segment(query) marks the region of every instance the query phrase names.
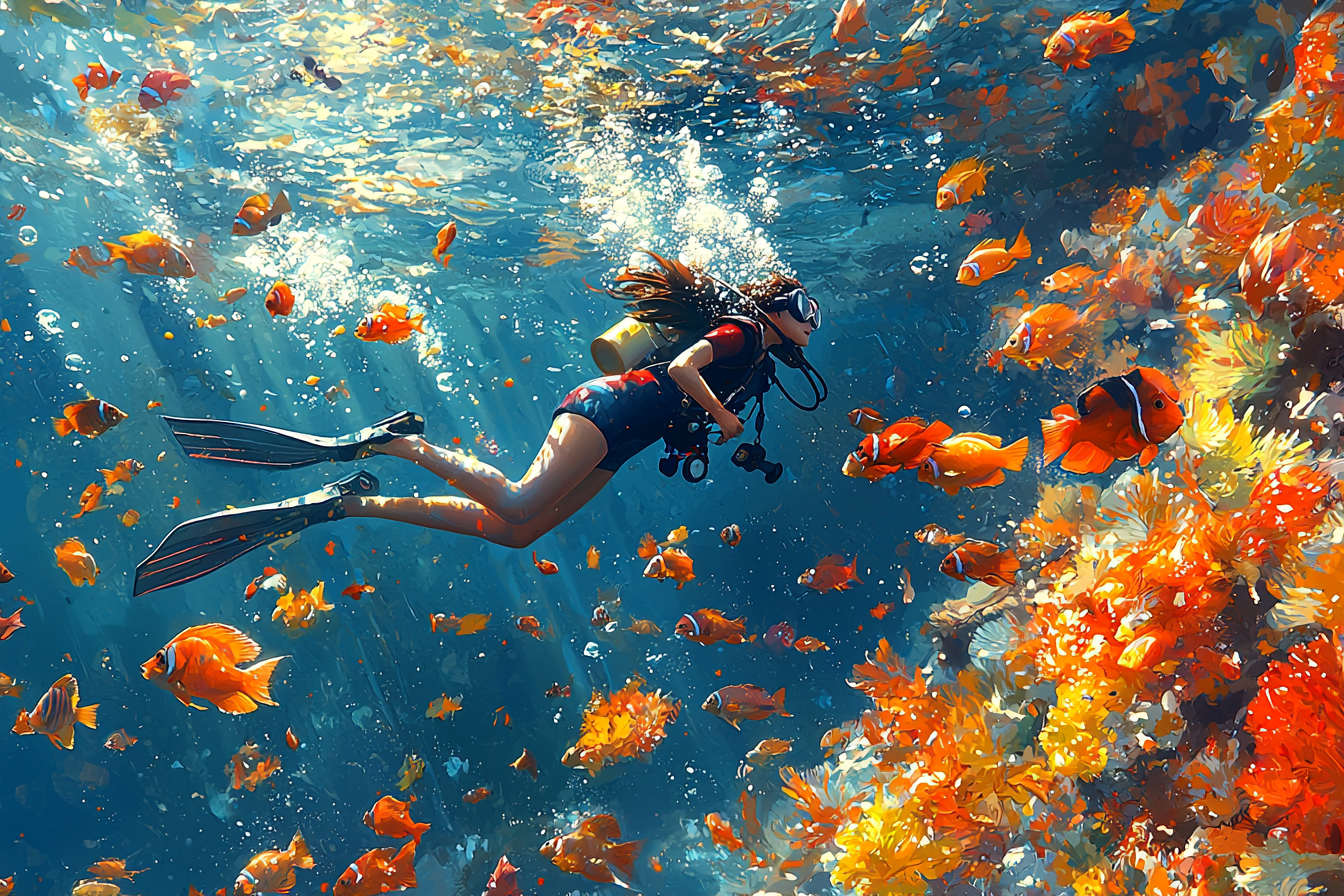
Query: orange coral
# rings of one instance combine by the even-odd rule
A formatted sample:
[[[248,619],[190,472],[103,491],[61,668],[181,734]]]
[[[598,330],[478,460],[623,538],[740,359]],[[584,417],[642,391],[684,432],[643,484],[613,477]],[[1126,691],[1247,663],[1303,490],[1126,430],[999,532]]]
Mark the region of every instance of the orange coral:
[[[1271,662],[1259,680],[1260,689],[1247,708],[1247,729],[1256,739],[1255,759],[1237,782],[1252,799],[1250,817],[1263,824],[1287,827],[1289,847],[1298,852],[1337,853],[1340,849],[1340,827],[1344,814],[1344,676],[1339,645],[1332,637],[1321,637],[1289,648],[1287,660]]]
[[[1273,212],[1273,207],[1261,203],[1259,199],[1249,200],[1238,194],[1215,193],[1197,211],[1191,225],[1196,234],[1193,244],[1199,251],[1202,259],[1212,268],[1215,277],[1225,276],[1237,266],[1251,244],[1262,231]]]
[[[586,769],[593,777],[604,767],[632,759],[644,760],[666,736],[666,727],[677,719],[681,704],[657,691],[646,693],[641,690],[645,680],[635,675],[623,688],[604,697],[595,690],[585,711],[578,742],[563,755],[562,762],[567,766]]]
[[[1150,203],[1146,191],[1139,187],[1115,190],[1107,204],[1092,214],[1092,231],[1097,234],[1108,236],[1117,235],[1132,227],[1137,217]]]

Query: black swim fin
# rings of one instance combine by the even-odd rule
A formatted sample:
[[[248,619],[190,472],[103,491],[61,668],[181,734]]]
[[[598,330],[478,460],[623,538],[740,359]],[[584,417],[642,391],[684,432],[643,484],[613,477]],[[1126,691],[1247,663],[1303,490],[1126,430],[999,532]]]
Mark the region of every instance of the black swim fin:
[[[386,443],[399,436],[424,434],[424,418],[414,412],[404,411],[361,430],[342,437],[320,437],[256,424],[201,418],[163,417],[182,447],[190,457],[263,467],[292,469],[326,461],[336,462],[357,460],[369,456],[371,446]]]
[[[343,496],[377,496],[379,489],[378,480],[366,472],[360,472],[311,493],[276,503],[223,511],[184,522],[175,527],[155,550],[136,567],[133,596],[138,596],[197,579],[224,566],[251,551],[273,543],[313,525],[344,518]]]

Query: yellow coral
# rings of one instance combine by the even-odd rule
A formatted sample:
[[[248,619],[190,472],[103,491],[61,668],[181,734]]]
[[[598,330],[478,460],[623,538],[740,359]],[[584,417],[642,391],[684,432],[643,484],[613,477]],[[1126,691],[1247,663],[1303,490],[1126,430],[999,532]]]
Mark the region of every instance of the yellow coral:
[[[1267,389],[1281,361],[1279,345],[1282,341],[1282,334],[1252,321],[1243,321],[1229,329],[1214,332],[1198,331],[1196,344],[1192,349],[1187,375],[1194,392],[1212,400],[1221,400],[1233,396],[1242,397]]]
[[[1236,418],[1230,403],[1211,399],[1197,391],[1190,399],[1189,409],[1181,434],[1186,444],[1201,454],[1196,471],[1201,487],[1215,498],[1229,498],[1236,494],[1244,501],[1254,478],[1262,471],[1299,463],[1304,459],[1310,446],[1294,433],[1266,432],[1251,422],[1253,408],[1248,407],[1240,419]]]
[[[926,802],[917,795],[879,790],[872,806],[865,810],[857,822],[843,827],[836,833],[835,842],[841,853],[831,874],[832,884],[863,896],[920,896],[927,892],[928,882],[956,869],[962,861],[963,847],[956,837],[934,830],[926,820],[932,813]]]
[[[645,681],[636,675],[621,689],[604,697],[595,690],[585,711],[578,742],[563,755],[562,762],[567,766],[586,769],[593,777],[603,768],[629,759],[644,758],[666,737],[666,727],[678,717],[681,702],[663,696],[660,690],[648,694],[640,690]]]

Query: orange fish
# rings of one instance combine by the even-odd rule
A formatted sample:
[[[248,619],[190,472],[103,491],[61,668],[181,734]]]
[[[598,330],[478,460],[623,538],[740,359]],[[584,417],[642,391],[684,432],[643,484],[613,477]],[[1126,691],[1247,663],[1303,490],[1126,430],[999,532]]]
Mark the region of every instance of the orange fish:
[[[108,880],[116,880],[120,879],[133,880],[135,875],[149,869],[143,869],[135,871],[127,870],[125,859],[106,859],[95,863],[87,869],[87,873],[92,874],[96,877]]]
[[[996,487],[1005,481],[1004,470],[1020,471],[1028,451],[1028,440],[1024,437],[1004,448],[999,436],[970,432],[956,435],[937,446],[919,469],[918,479],[941,488],[950,496],[955,496],[961,488]]]
[[[78,268],[82,272],[98,280],[97,268],[110,267],[114,262],[110,259],[104,262],[93,258],[91,246],[81,245],[70,250],[69,258],[64,262],[62,266]]]
[[[880,434],[870,434],[846,459],[841,470],[845,475],[874,481],[899,470],[917,468],[941,441],[952,435],[952,427],[940,421],[927,423],[920,417],[910,416],[897,421]]]
[[[444,253],[454,241],[457,235],[457,227],[455,222],[450,222],[439,230],[436,236],[436,245],[431,253],[434,260],[446,268],[452,256]]]
[[[57,564],[69,577],[72,584],[78,587],[86,583],[92,587],[100,570],[80,539],[68,538],[54,549]]]
[[[129,482],[145,468],[143,464],[133,459],[127,459],[117,462],[113,469],[100,469],[99,472],[104,476],[106,486],[110,486],[119,481]]]
[[[126,414],[119,409],[104,401],[90,397],[84,400],[64,405],[62,418],[52,418],[54,430],[59,438],[76,432],[85,437],[93,438],[114,427],[127,418]]]
[[[937,210],[948,210],[960,204],[968,202],[975,196],[985,194],[986,174],[992,169],[975,156],[957,161],[942,174],[939,180],[935,203]]]
[[[675,634],[702,645],[724,642],[731,644],[741,644],[745,642],[745,616],[735,620],[728,620],[718,609],[699,609],[682,616],[675,626]]]
[[[14,877],[12,874],[9,878],[0,879],[0,896],[9,896],[12,894],[14,886]]]
[[[792,715],[784,709],[785,688],[781,688],[772,695],[755,685],[746,684],[727,686],[712,693],[702,704],[703,709],[740,729],[740,720],[763,720],[774,714],[786,717]]]
[[[247,236],[257,235],[278,224],[285,214],[292,213],[292,207],[285,191],[281,189],[273,202],[268,194],[256,194],[247,199],[238,213],[232,226],[232,235]]]
[[[681,589],[685,584],[695,578],[692,558],[679,548],[670,548],[660,552],[650,559],[643,573],[644,577],[654,578],[660,580],[672,579],[677,582],[677,590]]]
[[[231,757],[230,762],[225,768],[225,773],[232,775],[232,789],[239,790],[246,788],[250,792],[254,792],[257,786],[281,769],[280,758],[273,756],[264,756],[254,742],[248,741]]]
[[[96,712],[99,704],[79,707],[79,686],[74,676],[67,674],[56,681],[42,697],[32,711],[20,710],[12,730],[15,734],[24,735],[39,733],[45,734],[58,749],[73,749],[74,727],[77,722],[91,729],[96,728]]]
[[[314,861],[301,832],[297,830],[287,850],[265,850],[254,855],[239,873],[233,886],[233,896],[253,896],[260,893],[289,893],[296,884],[296,869],[313,869]]]
[[[110,254],[109,262],[120,260],[126,263],[127,273],[132,273],[173,278],[190,278],[196,276],[196,271],[189,257],[178,247],[161,236],[148,231],[120,237],[120,245],[103,241]]]
[[[870,615],[874,618],[881,620],[897,606],[893,601],[886,603],[880,603],[869,610]]]
[[[555,837],[545,842],[540,849],[541,854],[564,872],[581,874],[594,882],[623,884],[616,872],[626,879],[633,877],[633,866],[642,844],[635,842],[617,843],[622,834],[617,820],[611,815],[603,814],[584,819],[573,832]]]
[[[354,583],[342,590],[341,594],[356,601],[360,600],[363,593],[370,593],[376,590],[374,586],[367,584]]]
[[[1090,59],[1096,56],[1120,53],[1129,48],[1136,36],[1135,29],[1129,20],[1127,11],[1114,19],[1108,12],[1080,12],[1067,17],[1059,28],[1047,41],[1044,55],[1045,59],[1055,62],[1066,73],[1070,66],[1082,69],[1090,68]]]
[[[533,561],[535,566],[542,575],[553,575],[558,574],[559,568],[553,561],[547,560],[539,560],[535,550],[533,553]]]
[[[483,786],[474,789],[463,795],[462,802],[469,804],[476,804],[488,798],[492,795],[492,789]]]
[[[539,640],[543,640],[544,638],[539,620],[535,616],[527,615],[517,618],[515,625],[518,630],[530,635]]]
[[[661,628],[651,621],[643,619],[631,618],[631,625],[623,630],[632,632],[638,635],[660,635],[662,632]]]
[[[1041,281],[1043,288],[1048,292],[1071,292],[1081,288],[1101,273],[1083,264],[1074,264],[1058,270]]]
[[[122,73],[107,66],[101,59],[97,62],[87,64],[84,71],[74,77],[72,82],[76,88],[81,101],[87,101],[90,90],[98,90],[110,88],[116,84]]]
[[[259,645],[236,628],[218,622],[187,628],[141,666],[143,677],[171,693],[185,705],[194,708],[193,698],[198,697],[213,704],[224,713],[241,714],[255,711],[259,704],[278,705],[270,696],[271,678],[279,662],[288,657],[282,656],[259,662],[246,669],[239,668],[238,664],[255,660],[261,652]]]
[[[445,631],[456,631],[458,636],[470,635],[483,630],[490,620],[492,614],[471,613],[459,618],[454,615],[432,614],[430,619],[432,632]]]
[[[78,500],[80,511],[73,515],[72,519],[81,517],[87,513],[105,507],[100,501],[103,493],[103,487],[93,483],[86,487]]]
[[[226,291],[225,294],[219,297],[219,301],[225,302],[231,305],[238,301],[246,295],[248,290],[242,287],[235,287]]]
[[[887,422],[878,411],[870,407],[865,406],[849,411],[848,418],[851,426],[865,433],[870,434],[881,432],[887,426]]]
[[[297,735],[295,735],[291,728],[287,728],[285,734],[285,742],[289,749],[296,750],[300,747],[301,742]]]
[[[1091,305],[1081,316],[1067,304],[1047,303],[1034,307],[1022,316],[1000,350],[1002,357],[1015,361],[1032,370],[1040,370],[1048,360],[1057,369],[1070,370],[1074,363],[1086,356],[1096,335],[1097,323],[1094,314],[1099,313],[1100,305]]]
[[[21,622],[20,615],[23,608],[19,608],[11,615],[7,617],[0,615],[0,641],[6,640],[13,635],[15,631],[26,626]]]
[[[1030,257],[1031,247],[1022,229],[1011,247],[1006,247],[1006,241],[1002,239],[987,239],[978,244],[968,255],[959,267],[956,278],[957,282],[963,285],[977,286],[1000,274],[1012,269],[1018,260]]]
[[[600,565],[601,553],[594,544],[590,546],[586,553],[586,561],[588,569],[597,569]]]
[[[333,887],[333,896],[375,896],[392,891],[416,888],[416,877],[414,869],[416,841],[412,839],[398,850],[391,847],[368,851],[344,870]]]
[[[22,204],[14,204],[7,215],[7,220],[22,220],[26,212],[26,206]]]
[[[2,563],[0,563],[0,584],[4,584],[13,580],[14,576],[10,570]]]
[[[295,296],[289,287],[283,281],[276,281],[268,292],[263,305],[272,316],[287,316],[292,312],[295,302]]]
[[[741,527],[737,524],[731,524],[720,531],[720,537],[723,542],[731,547],[735,547],[740,544],[742,536]]]
[[[455,697],[449,697],[444,694],[430,702],[424,717],[444,719],[462,709],[462,695],[460,694]]]
[[[831,34],[832,38],[842,45],[849,42],[857,42],[857,33],[864,28],[869,26],[867,15],[866,0],[843,0],[840,8],[836,13],[836,19],[833,25]]]
[[[934,522],[926,525],[914,533],[915,539],[923,544],[930,545],[960,544],[966,540],[966,535],[951,533]]]
[[[140,513],[133,509],[128,509],[119,519],[123,526],[128,528],[132,527],[138,523],[140,519]]]
[[[1152,368],[1138,367],[1121,376],[1102,380],[1080,395],[1076,405],[1058,405],[1053,412],[1053,420],[1041,420],[1045,443],[1044,462],[1046,466],[1062,456],[1062,469],[1075,473],[1100,473],[1108,469],[1114,461],[1138,457],[1141,466],[1150,463],[1160,451],[1160,445],[1176,433],[1185,420],[1176,387],[1166,375]]]
[[[864,584],[857,576],[857,553],[852,562],[847,565],[843,554],[833,554],[822,558],[814,567],[808,569],[797,578],[798,583],[820,592],[835,590],[847,590],[852,583]]]
[[[1016,574],[1020,567],[1020,563],[1014,552],[992,543],[970,539],[950,552],[940,564],[940,571],[951,577],[962,581],[973,580],[1000,587],[1015,585]]]
[[[519,869],[512,865],[506,856],[501,856],[487,882],[484,896],[523,896],[517,882],[517,876]]]
[[[181,93],[193,86],[189,76],[173,70],[150,70],[144,78],[138,96],[138,102],[142,109],[147,110],[161,107],[170,102],[181,98]]]
[[[205,318],[196,317],[195,320],[197,328],[215,328],[227,324],[229,319],[224,316],[216,314],[208,314]]]
[[[109,737],[104,744],[104,748],[122,752],[139,741],[137,737],[129,735],[123,727]]]
[[[735,835],[730,822],[724,819],[717,813],[710,813],[704,817],[704,824],[710,835],[711,841],[715,844],[731,852],[741,850],[744,846],[743,841]]]
[[[829,651],[829,646],[821,640],[811,636],[804,636],[794,641],[794,648],[801,652],[807,653],[820,650]]]
[[[538,778],[538,767],[535,757],[528,748],[523,748],[523,752],[514,762],[510,763],[510,767],[521,773],[530,775],[534,783]]]
[[[430,823],[416,823],[410,816],[410,802],[404,802],[389,796],[383,796],[364,816],[362,821],[378,835],[398,839],[410,836],[417,845],[423,834],[431,828]]]
[[[389,344],[398,344],[407,340],[416,332],[423,333],[422,321],[424,317],[423,313],[411,315],[408,307],[385,301],[377,311],[366,315],[356,328],[355,334],[358,339],[368,342],[380,341]]]
[[[31,255],[21,252],[16,254],[6,261],[6,264],[14,266],[21,265],[31,260]]]

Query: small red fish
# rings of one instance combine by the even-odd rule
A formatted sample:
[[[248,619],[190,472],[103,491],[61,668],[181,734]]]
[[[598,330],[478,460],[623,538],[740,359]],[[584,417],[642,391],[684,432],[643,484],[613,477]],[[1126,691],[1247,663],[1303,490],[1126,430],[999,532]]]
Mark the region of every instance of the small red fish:
[[[108,737],[104,745],[105,748],[120,752],[124,752],[129,746],[132,746],[138,742],[138,738],[129,735],[123,727]]]
[[[138,98],[138,102],[142,109],[148,110],[161,107],[170,102],[181,98],[182,92],[193,87],[192,82],[187,75],[171,70],[156,70],[149,71],[143,79]]]
[[[7,617],[0,615],[0,641],[6,640],[13,635],[15,631],[26,626],[21,622],[20,615],[23,608],[19,608],[11,615]]]
[[[7,216],[7,220],[21,220],[26,212],[26,206],[22,204],[14,204],[11,208]]]
[[[735,547],[740,544],[742,536],[741,527],[737,524],[731,524],[720,531],[720,537],[723,542],[731,547]]]
[[[119,260],[124,262],[128,273],[183,279],[195,277],[197,272],[191,260],[182,249],[163,237],[150,231],[143,231],[133,234],[120,236],[119,243],[101,242],[109,253],[109,263]]]
[[[476,804],[488,798],[492,795],[492,790],[487,787],[478,787],[467,793],[462,798],[463,802],[469,804]]]
[[[1020,563],[1014,552],[992,543],[971,539],[951,551],[940,564],[940,571],[947,575],[960,581],[973,580],[1000,587],[1015,585],[1017,572],[1020,568]]]
[[[87,513],[106,507],[101,502],[104,487],[94,483],[87,486],[82,493],[78,502],[80,508],[79,512],[73,515],[72,519],[80,518]]]
[[[287,728],[285,734],[286,745],[292,750],[297,750],[302,743],[294,733],[291,728]]]
[[[97,90],[106,89],[115,85],[121,76],[121,72],[107,66],[101,59],[97,62],[87,64],[84,71],[75,76],[72,80],[82,101],[87,101],[90,90]]]
[[[1138,367],[1121,376],[1108,378],[1094,385],[1080,396],[1076,405],[1058,405],[1053,412],[1053,420],[1041,420],[1044,439],[1044,461],[1046,465],[1062,457],[1062,469],[1076,473],[1100,473],[1108,469],[1114,461],[1138,457],[1141,466],[1150,463],[1160,451],[1160,445],[1176,433],[1185,421],[1176,387],[1166,375],[1152,368]]]
[[[897,606],[894,602],[889,602],[885,603],[880,603],[869,610],[870,615],[874,618],[881,620]]]
[[[675,626],[675,634],[702,645],[724,642],[730,644],[741,644],[745,642],[745,616],[735,620],[728,620],[719,610],[706,608],[682,616]]]
[[[262,574],[256,577],[252,581],[245,589],[245,600],[251,600],[262,588],[271,588],[279,594],[287,591],[287,579],[275,567],[264,567]]]
[[[532,636],[538,640],[543,640],[542,628],[537,617],[528,615],[518,617],[515,624],[518,630]]]
[[[1011,270],[1019,259],[1030,258],[1031,247],[1023,228],[1010,248],[1003,239],[987,239],[978,244],[968,255],[958,268],[956,280],[960,285],[977,286],[1000,274]]]
[[[774,714],[787,717],[791,715],[784,708],[785,689],[781,688],[773,694],[755,685],[746,684],[727,686],[712,693],[702,704],[702,709],[740,729],[740,720],[763,720]]]
[[[821,559],[814,568],[810,568],[798,577],[798,583],[820,592],[849,589],[851,583],[864,584],[857,576],[857,553],[851,563],[846,564],[844,554],[832,554]]]
[[[559,568],[553,561],[547,560],[539,560],[535,550],[533,553],[533,563],[542,575],[553,575],[558,574]]]
[[[362,594],[368,592],[372,592],[376,590],[374,586],[367,584],[354,583],[342,590],[341,594],[357,601],[361,598]]]
[[[431,253],[434,260],[446,268],[452,256],[445,252],[454,241],[457,235],[457,226],[455,222],[450,222],[439,230],[436,236],[436,245]]]
[[[763,643],[769,648],[777,652],[792,647],[795,639],[795,630],[788,622],[781,622],[769,627],[762,639]]]
[[[62,418],[51,418],[57,437],[63,437],[76,432],[83,436],[91,438],[101,435],[127,418],[126,414],[108,402],[90,397],[88,399],[64,405]]]
[[[295,296],[289,287],[282,281],[277,281],[268,293],[265,299],[264,305],[272,317],[279,316],[287,316],[292,312],[295,302]]]
[[[846,459],[842,467],[844,475],[875,481],[885,476],[903,469],[912,469],[920,466],[939,443],[952,435],[952,428],[941,421],[926,422],[920,417],[910,416],[897,421],[881,433],[873,433],[866,437]]]
[[[487,882],[485,896],[523,896],[516,880],[519,869],[512,865],[506,856],[501,856]]]
[[[0,584],[5,584],[14,579],[13,573],[0,561]]]
[[[831,650],[826,643],[812,636],[804,636],[794,641],[794,648],[801,652],[807,653],[820,650],[825,651]]]
[[[887,422],[881,414],[871,407],[864,406],[850,411],[848,417],[851,426],[867,434],[879,433],[887,426]]]
[[[642,844],[636,842],[617,843],[622,834],[619,824],[613,816],[604,814],[584,819],[573,832],[555,837],[545,842],[540,849],[541,854],[564,872],[581,874],[588,879],[600,883],[615,883],[628,887],[614,872],[618,871],[625,879],[633,877],[633,865]]]

